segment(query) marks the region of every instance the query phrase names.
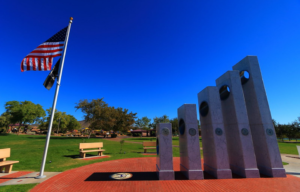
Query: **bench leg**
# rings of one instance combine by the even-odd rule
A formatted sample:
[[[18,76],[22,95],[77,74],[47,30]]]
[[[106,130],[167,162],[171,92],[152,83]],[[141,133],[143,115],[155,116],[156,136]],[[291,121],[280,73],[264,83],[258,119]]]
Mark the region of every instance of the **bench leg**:
[[[80,152],[80,156],[81,158],[85,158],[85,155],[87,154]]]
[[[4,167],[0,167],[0,173],[2,173],[4,169]]]
[[[147,149],[144,149],[144,153],[147,153]]]
[[[99,151],[98,154],[98,156],[102,156],[102,151]]]
[[[10,173],[12,170],[13,165],[6,165],[5,168],[5,173]]]

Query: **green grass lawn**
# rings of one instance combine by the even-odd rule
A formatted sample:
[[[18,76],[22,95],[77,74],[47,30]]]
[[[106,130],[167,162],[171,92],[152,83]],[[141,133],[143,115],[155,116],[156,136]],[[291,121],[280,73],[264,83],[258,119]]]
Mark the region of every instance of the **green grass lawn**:
[[[47,159],[45,169],[45,171],[54,172],[59,172],[89,164],[97,162],[119,159],[127,158],[140,157],[146,157],[142,154],[143,150],[142,145],[129,143],[124,143],[122,151],[126,153],[120,154],[121,146],[119,142],[107,140],[100,138],[94,138],[86,139],[75,137],[51,137]],[[8,135],[6,136],[0,135],[0,148],[11,148],[11,157],[7,160],[17,160],[21,162],[14,164],[13,170],[18,170],[39,171],[40,169],[43,154],[45,142],[45,136],[19,135]],[[109,158],[99,159],[86,161],[73,158],[79,157],[79,143],[83,142],[103,142],[103,149],[105,149],[104,155],[112,156]],[[173,148],[174,156],[179,156],[179,148]],[[96,151],[95,153],[88,153],[88,155],[97,155]]]
[[[298,155],[297,147],[296,147],[297,145],[300,146],[300,142],[282,142],[280,141],[278,142],[280,153],[285,154],[291,154]]]
[[[21,185],[14,185],[0,186],[0,192],[27,192],[31,189],[36,185],[38,184],[23,184]]]

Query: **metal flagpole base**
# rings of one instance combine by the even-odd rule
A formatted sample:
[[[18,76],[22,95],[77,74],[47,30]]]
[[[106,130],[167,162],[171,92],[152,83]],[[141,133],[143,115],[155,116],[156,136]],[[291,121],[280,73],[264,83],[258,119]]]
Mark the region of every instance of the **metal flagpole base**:
[[[38,176],[34,178],[36,179],[40,179],[48,177],[45,175],[41,175],[43,176]]]

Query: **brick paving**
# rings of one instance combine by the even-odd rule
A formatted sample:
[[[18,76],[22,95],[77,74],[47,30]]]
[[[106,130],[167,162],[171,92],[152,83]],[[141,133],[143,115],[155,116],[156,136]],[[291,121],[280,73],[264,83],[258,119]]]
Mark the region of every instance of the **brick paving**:
[[[31,190],[31,192],[52,191],[62,191],[66,192],[70,191],[110,191],[108,192],[120,191],[124,192],[129,191],[153,192],[162,191],[178,192],[191,191],[221,191],[225,192],[240,191],[256,191],[254,192],[265,191],[279,192],[286,191],[299,191],[300,187],[300,179],[291,175],[287,175],[287,178],[267,178],[247,179],[243,178],[225,179],[218,180],[207,177],[203,180],[181,180],[179,179],[171,181],[159,181],[155,176],[155,171],[156,157],[146,157],[142,158],[133,158],[109,161],[97,163],[69,170],[55,176],[38,185]],[[134,175],[140,175],[132,180],[116,180],[108,179],[111,174],[120,172],[131,173]],[[180,169],[179,165],[180,159],[178,156],[173,159],[174,167],[174,171],[179,171]],[[151,174],[153,178],[150,177]]]
[[[1,177],[1,173],[0,176],[0,184],[10,180],[13,179],[15,179],[24,175],[26,175],[32,172],[28,171],[19,171],[15,173],[14,173],[4,176]]]

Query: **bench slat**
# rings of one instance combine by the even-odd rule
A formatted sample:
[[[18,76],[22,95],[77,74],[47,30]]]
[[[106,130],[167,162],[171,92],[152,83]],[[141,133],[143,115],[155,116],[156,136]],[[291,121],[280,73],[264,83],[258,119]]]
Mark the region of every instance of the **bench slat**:
[[[96,143],[80,143],[79,145],[79,149],[83,149],[94,148],[102,148],[103,146],[103,142],[98,142]]]
[[[144,141],[143,144],[144,147],[152,146],[156,146],[156,142],[154,142]]]
[[[0,149],[0,159],[5,158],[6,158],[10,157],[11,149],[10,148],[6,148],[4,149]]]
[[[0,162],[0,166],[11,165],[9,164],[19,163],[19,161],[3,161],[5,162]]]
[[[94,152],[101,151],[105,151],[105,149],[100,149],[102,150],[90,150],[80,151],[81,153]]]
[[[143,149],[156,149],[156,147],[143,147]]]

